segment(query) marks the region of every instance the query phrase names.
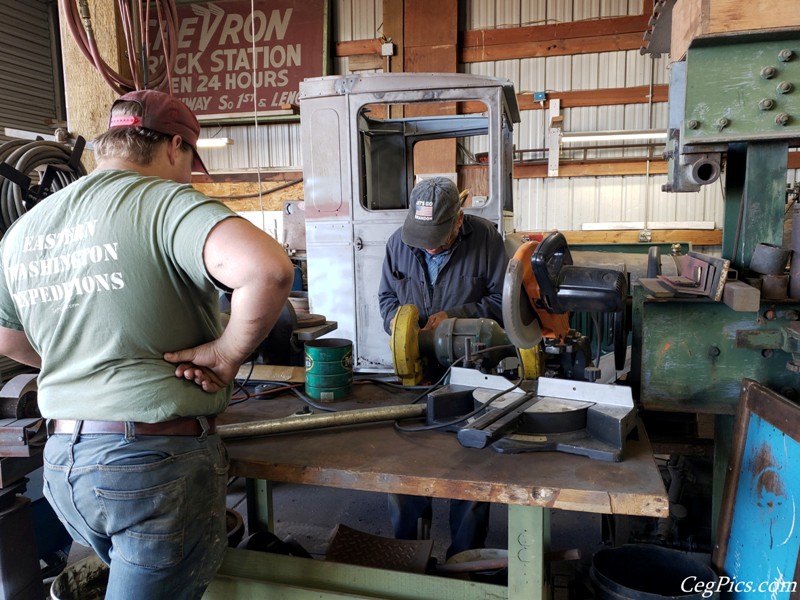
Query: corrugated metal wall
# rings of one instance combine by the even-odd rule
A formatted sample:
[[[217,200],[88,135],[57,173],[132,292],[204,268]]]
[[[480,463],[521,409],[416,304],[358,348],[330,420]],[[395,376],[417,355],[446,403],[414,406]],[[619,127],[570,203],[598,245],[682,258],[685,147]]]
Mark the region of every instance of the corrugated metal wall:
[[[36,133],[53,134],[54,122],[65,120],[63,101],[57,64],[58,46],[58,31],[53,22],[55,2],[46,0],[0,0],[0,142],[9,138],[3,134],[6,127]]]
[[[623,177],[598,177],[527,179],[515,179],[515,229],[522,231],[556,229],[569,230],[580,230],[585,223],[638,222],[715,221],[717,228],[722,226],[722,191],[719,183],[704,187],[696,194],[670,194],[660,191],[665,176],[627,176]]]
[[[665,175],[649,176],[562,178],[515,180],[515,227],[520,230],[559,228],[580,229],[586,223],[621,221],[714,221],[719,228],[722,223],[722,187],[718,184],[707,186],[698,194],[667,194],[660,191]],[[636,51],[622,51],[589,54],[463,64],[464,72],[497,76],[512,79],[518,91],[567,91],[666,84],[668,80],[668,58],[653,59]],[[465,26],[469,29],[512,27],[641,14],[642,0],[460,0],[464,2]],[[211,171],[243,171],[261,169],[298,169],[302,166],[299,145],[299,125],[295,123],[210,128],[205,134],[232,137],[236,143],[224,151],[204,151],[204,158]],[[622,129],[667,129],[667,103],[656,103],[562,109],[565,131],[604,131]],[[382,22],[382,0],[331,0],[333,43],[380,37]],[[543,148],[550,115],[547,110],[524,110],[513,139],[517,149]],[[333,59],[334,73],[347,73],[347,59]],[[628,150],[626,156],[642,151]],[[486,149],[471,146],[473,152]]]
[[[718,227],[722,224],[722,190],[720,185],[707,186],[697,194],[668,194],[661,191],[665,175],[649,176],[522,179],[515,180],[515,228],[519,230],[535,230],[556,228],[569,230],[580,229],[587,223],[626,221],[714,221]],[[465,72],[503,77],[513,80],[518,92],[555,92],[668,84],[668,57],[654,59],[637,51],[621,51],[465,64]],[[535,0],[509,0],[494,2],[483,0],[466,0],[466,28],[473,29],[512,27],[641,14],[642,0]],[[667,129],[667,103],[654,103],[562,109],[563,130],[569,132],[587,132],[619,130]],[[521,111],[521,121],[513,136],[518,150],[546,148],[550,114],[546,110]],[[620,151],[596,151],[590,157],[610,157],[620,155]],[[625,156],[642,155],[643,150],[624,151]]]
[[[210,172],[240,172],[275,169],[302,169],[300,142],[299,121],[287,123],[263,123],[257,124],[204,127],[200,137],[227,137],[233,140],[233,144],[220,149],[200,149],[204,163]]]

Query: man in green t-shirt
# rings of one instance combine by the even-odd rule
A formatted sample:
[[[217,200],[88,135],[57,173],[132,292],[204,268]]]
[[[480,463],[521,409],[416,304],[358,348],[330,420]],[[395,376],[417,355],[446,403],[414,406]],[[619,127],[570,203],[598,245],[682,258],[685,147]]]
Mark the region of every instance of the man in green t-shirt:
[[[206,171],[195,149],[200,129],[193,112],[171,95],[149,90],[128,93],[113,104],[108,130],[94,141],[97,170],[45,199],[12,225],[0,243],[0,353],[39,369],[38,403],[53,432],[45,446],[45,495],[76,540],[92,547],[110,567],[107,598],[167,599],[200,598],[220,564],[226,543],[225,515],[227,455],[214,426],[215,415],[226,408],[238,368],[270,331],[285,303],[293,280],[293,266],[278,243],[246,220],[189,186],[192,170]],[[231,292],[231,317],[223,331],[218,308],[219,290]]]

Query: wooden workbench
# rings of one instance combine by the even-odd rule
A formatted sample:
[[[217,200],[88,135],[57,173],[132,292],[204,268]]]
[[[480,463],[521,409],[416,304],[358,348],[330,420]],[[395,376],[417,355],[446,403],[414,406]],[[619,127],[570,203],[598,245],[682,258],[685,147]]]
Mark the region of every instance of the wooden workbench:
[[[502,503],[509,506],[509,587],[393,572],[232,549],[205,598],[252,597],[237,594],[248,588],[255,597],[308,598],[309,589],[314,589],[314,598],[434,598],[438,600],[480,598],[535,599],[545,596],[543,557],[549,539],[548,508],[598,513],[667,517],[668,511],[666,492],[645,437],[627,442],[622,463],[610,463],[555,452],[539,452],[511,455],[500,454],[489,449],[462,448],[454,434],[441,432],[399,433],[388,422],[228,441],[232,474],[263,482],[253,488],[259,496],[257,517],[264,526],[270,525],[268,481],[298,483],[379,492],[391,492]],[[220,418],[222,424],[286,417],[303,406],[292,396],[270,400],[252,399],[228,409]],[[372,385],[355,385],[352,400],[336,403],[337,409],[351,409],[409,402],[410,392],[396,392]],[[295,596],[288,591],[308,586]]]

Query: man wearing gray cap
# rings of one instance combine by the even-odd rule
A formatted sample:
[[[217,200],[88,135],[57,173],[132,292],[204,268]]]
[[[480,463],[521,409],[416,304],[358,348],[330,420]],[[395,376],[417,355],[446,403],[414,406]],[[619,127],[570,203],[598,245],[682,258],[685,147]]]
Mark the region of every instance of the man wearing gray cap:
[[[446,177],[432,177],[419,182],[411,192],[409,211],[403,225],[388,239],[379,290],[379,305],[386,332],[390,333],[392,319],[401,305],[414,304],[419,310],[421,328],[434,329],[447,318],[492,318],[502,325],[502,287],[508,259],[502,237],[493,224],[479,217],[463,214],[457,186]],[[468,549],[483,547],[488,528],[489,503],[450,499],[451,544],[447,551],[447,557]],[[399,539],[416,539],[418,519],[431,520],[431,498],[392,494],[389,498],[389,510],[395,535]]]

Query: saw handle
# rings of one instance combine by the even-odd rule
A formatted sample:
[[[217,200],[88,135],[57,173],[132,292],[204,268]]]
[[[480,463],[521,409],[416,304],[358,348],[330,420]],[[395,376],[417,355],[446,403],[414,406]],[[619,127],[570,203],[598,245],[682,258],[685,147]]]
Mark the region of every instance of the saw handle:
[[[462,446],[469,448],[484,448],[510,432],[516,430],[524,415],[524,411],[542,398],[533,393],[523,395],[503,408],[490,408],[482,415],[461,428],[457,432],[457,439]]]
[[[538,284],[540,298],[549,312],[560,314],[568,311],[559,306],[557,297],[559,277],[563,268],[573,264],[573,260],[566,239],[561,232],[553,232],[538,244],[531,257],[531,266],[535,280]]]
[[[613,324],[615,367],[619,370],[624,368],[627,343],[626,307],[628,292],[627,275],[623,272],[611,269],[574,266],[565,236],[559,232],[554,232],[541,242],[531,256],[531,268],[539,286],[541,302],[549,312],[559,314],[578,311],[614,313]]]
[[[566,311],[606,312],[613,313],[613,337],[615,368],[620,371],[624,368],[627,346],[627,325],[626,321],[628,289],[627,277],[625,273],[617,270],[574,266],[569,266],[562,269],[558,281],[557,302]]]

